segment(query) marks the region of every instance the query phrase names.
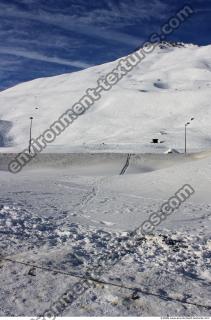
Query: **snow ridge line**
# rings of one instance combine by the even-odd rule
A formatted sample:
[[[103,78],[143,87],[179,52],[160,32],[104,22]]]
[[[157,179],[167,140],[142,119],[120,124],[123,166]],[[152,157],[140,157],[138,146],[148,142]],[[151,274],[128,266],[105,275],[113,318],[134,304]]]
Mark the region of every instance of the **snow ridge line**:
[[[117,284],[112,282],[108,282],[103,280],[97,279],[91,277],[87,277],[74,274],[60,270],[54,269],[49,268],[40,266],[26,262],[18,261],[13,259],[7,258],[2,258],[1,256],[0,261],[7,261],[19,264],[26,266],[29,266],[38,269],[50,272],[54,272],[68,276],[81,279],[88,281],[94,282],[99,284],[111,286],[128,290],[133,292],[133,294],[136,293],[142,293],[142,294],[156,297],[162,300],[169,301],[174,301],[179,302],[183,304],[193,305],[194,306],[202,308],[206,308],[207,310],[211,310],[211,306],[210,306],[188,301],[185,301],[181,299],[175,298],[168,296],[163,296],[156,293],[150,292],[145,289],[143,289],[139,287],[133,287]]]

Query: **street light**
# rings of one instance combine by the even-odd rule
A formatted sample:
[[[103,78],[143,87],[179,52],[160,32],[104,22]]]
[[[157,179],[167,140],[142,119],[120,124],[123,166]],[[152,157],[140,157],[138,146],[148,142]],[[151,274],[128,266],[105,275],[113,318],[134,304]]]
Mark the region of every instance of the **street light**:
[[[30,119],[30,125],[29,140],[29,155],[31,152],[31,147],[32,133],[32,125],[33,117],[28,118]]]
[[[185,155],[187,152],[187,127],[190,123],[190,121],[193,121],[195,119],[192,117],[189,122],[186,123],[185,124]]]

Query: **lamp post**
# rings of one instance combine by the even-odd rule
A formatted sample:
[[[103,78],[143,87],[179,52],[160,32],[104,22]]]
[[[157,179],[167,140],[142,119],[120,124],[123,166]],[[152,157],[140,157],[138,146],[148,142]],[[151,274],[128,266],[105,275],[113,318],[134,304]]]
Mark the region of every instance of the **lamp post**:
[[[32,133],[32,125],[33,117],[28,118],[30,119],[30,125],[29,140],[29,155],[31,152],[31,147]]]
[[[192,122],[194,119],[195,118],[191,118],[189,122],[188,122],[186,123],[185,124],[185,155],[187,152],[187,127],[190,123],[191,120]]]

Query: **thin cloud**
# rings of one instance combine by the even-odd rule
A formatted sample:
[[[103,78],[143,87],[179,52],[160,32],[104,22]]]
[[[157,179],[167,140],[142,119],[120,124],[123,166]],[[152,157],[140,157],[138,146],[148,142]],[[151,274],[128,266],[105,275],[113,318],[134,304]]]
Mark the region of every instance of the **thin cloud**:
[[[140,37],[133,36],[123,32],[117,31],[117,29],[131,25],[137,22],[149,20],[155,15],[160,19],[168,14],[169,10],[169,6],[161,1],[160,0],[156,0],[149,2],[137,0],[124,1],[124,0],[117,3],[113,1],[107,0],[105,7],[98,6],[90,10],[89,5],[89,1],[77,1],[77,11],[76,8],[76,4],[72,1],[73,6],[71,6],[69,13],[55,8],[53,12],[51,10],[47,5],[41,5],[38,3],[34,12],[18,9],[19,7],[0,4],[0,16],[5,17],[13,17],[26,20],[30,20],[40,22],[47,25],[56,26],[57,28],[92,37],[107,41],[120,43],[135,47],[141,43],[144,39]]]
[[[50,57],[36,52],[30,51],[26,51],[18,49],[10,48],[0,48],[0,53],[3,54],[7,54],[15,56],[22,57],[34,60],[42,61],[59,64],[62,65],[69,66],[81,69],[87,68],[91,66],[90,64],[85,63],[81,61],[69,61],[69,60],[56,57]]]
[[[44,23],[48,25],[52,25],[64,30],[70,31],[81,34],[102,39],[112,41],[129,45],[136,46],[143,40],[141,39],[121,32],[108,30],[104,28],[100,28],[89,23],[91,20],[93,23],[93,19],[87,20],[85,25],[81,18],[77,16],[69,16],[57,13],[58,14],[53,14],[48,12],[39,10],[39,11],[36,15],[28,12],[19,10],[13,7],[8,8],[7,6],[0,4],[0,16],[5,17],[11,17],[23,19],[27,19]]]

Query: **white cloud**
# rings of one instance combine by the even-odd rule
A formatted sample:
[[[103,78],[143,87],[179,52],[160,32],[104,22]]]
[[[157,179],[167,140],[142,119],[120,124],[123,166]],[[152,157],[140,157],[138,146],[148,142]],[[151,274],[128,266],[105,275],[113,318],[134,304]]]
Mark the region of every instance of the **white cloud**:
[[[51,8],[48,4],[41,6],[38,1],[36,7],[36,11],[23,11],[14,6],[7,4],[9,5],[0,4],[0,16],[5,17],[12,17],[19,18],[19,20],[31,20],[36,21],[59,28],[88,36],[128,45],[134,47],[138,46],[144,40],[142,37],[145,30],[140,30],[140,37],[136,37],[123,32],[117,31],[118,28],[124,27],[142,22],[144,27],[144,21],[149,20],[155,16],[159,19],[168,16],[170,6],[159,0],[146,1],[134,0],[126,1],[122,0],[118,2],[107,0],[105,7],[101,8],[97,5],[90,10],[88,1],[75,1],[77,2],[71,1],[72,13],[67,14],[64,10],[61,9],[57,11],[56,8]],[[154,32],[154,30],[149,30],[148,33]]]
[[[62,65],[70,66],[82,69],[86,68],[92,66],[81,61],[74,61],[60,58],[56,57],[51,57],[32,51],[27,50],[27,51],[19,49],[9,48],[0,48],[0,53],[3,54],[7,54],[26,58],[35,60],[42,61],[59,64]]]
[[[0,16],[5,17],[5,16],[23,19],[27,19],[44,23],[48,25],[52,25],[62,29],[75,32],[81,34],[106,40],[114,41],[120,43],[129,44],[127,45],[137,46],[143,39],[136,37],[120,32],[108,30],[104,27],[103,29],[98,26],[96,26],[92,23],[95,21],[96,14],[87,18],[74,15],[70,16],[58,13],[56,14],[51,13],[41,10],[38,11],[36,15],[29,12],[19,10],[16,8],[7,6],[0,4]],[[104,16],[104,21],[109,17]],[[103,16],[101,20],[102,22]]]

